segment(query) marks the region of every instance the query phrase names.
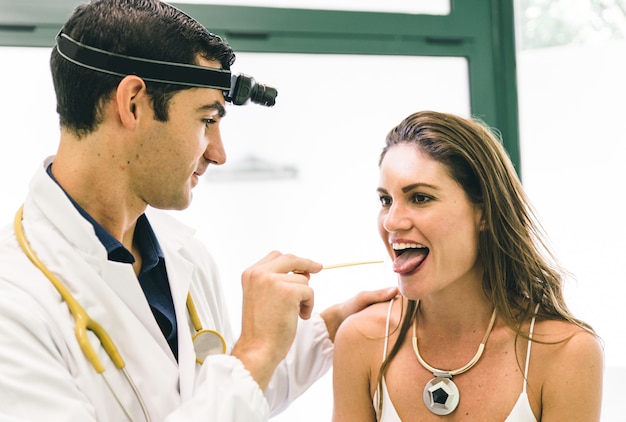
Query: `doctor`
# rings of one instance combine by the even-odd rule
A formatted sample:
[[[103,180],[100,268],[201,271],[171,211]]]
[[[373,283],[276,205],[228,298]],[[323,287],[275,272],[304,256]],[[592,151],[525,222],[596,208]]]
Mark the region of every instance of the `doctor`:
[[[194,185],[211,164],[220,165],[227,160],[219,129],[226,102],[272,105],[277,93],[229,70],[235,56],[228,45],[182,12],[157,0],[96,0],[77,8],[58,36],[50,58],[62,135],[56,156],[46,160],[34,176],[22,209],[18,211],[14,222],[0,233],[0,420],[105,421],[264,421],[299,395],[328,369],[332,361],[333,339],[338,326],[349,315],[375,302],[390,299],[396,291],[365,292],[318,315],[312,312],[314,291],[308,286],[309,276],[322,268],[318,262],[273,251],[242,274],[243,303],[241,335],[234,339],[213,260],[189,229],[156,209],[184,209],[190,205]]]

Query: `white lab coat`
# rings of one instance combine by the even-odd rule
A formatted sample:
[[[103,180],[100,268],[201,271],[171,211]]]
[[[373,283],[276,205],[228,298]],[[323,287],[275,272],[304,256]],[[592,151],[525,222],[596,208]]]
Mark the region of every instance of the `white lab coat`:
[[[215,329],[224,335],[230,352],[233,342],[233,335],[213,260],[201,244],[192,237],[192,231],[163,212],[148,213],[149,218],[164,253],[178,324],[179,363],[175,360],[152,314],[131,265],[108,261],[105,250],[94,233],[92,226],[79,214],[63,192],[45,172],[46,161],[32,180],[24,206],[23,227],[33,250],[51,271],[59,277],[92,318],[108,332],[125,360],[127,369],[147,405],[152,421],[266,421],[271,412],[278,412],[329,369],[332,359],[332,346],[323,321],[318,315],[307,321],[300,321],[295,342],[287,358],[277,369],[265,396],[238,359],[227,354],[208,357],[203,365],[196,364],[191,338],[193,331],[185,305],[187,293],[191,293],[204,328]],[[101,375],[96,372],[84,356],[75,337],[73,317],[53,286],[22,252],[11,225],[0,231],[0,420],[101,421],[120,421],[128,420]],[[88,334],[106,368],[104,374],[136,422],[145,420],[140,406],[127,381],[106,354],[93,333]]]

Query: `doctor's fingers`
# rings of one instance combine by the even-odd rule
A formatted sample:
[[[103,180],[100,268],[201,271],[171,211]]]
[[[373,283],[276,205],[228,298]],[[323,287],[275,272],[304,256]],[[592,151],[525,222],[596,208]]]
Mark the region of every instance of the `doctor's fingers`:
[[[277,306],[279,301],[283,303],[288,307],[292,304],[297,304],[299,310],[298,315],[303,319],[309,319],[312,313],[314,305],[314,292],[312,288],[307,285],[309,284],[298,282],[285,282],[280,287],[281,296],[277,297],[273,302]],[[305,278],[304,276],[300,275],[299,278]]]
[[[272,251],[267,255],[256,263],[248,268],[245,272],[258,270],[259,269],[272,272],[287,273],[293,272],[301,274],[318,273],[322,268],[322,264],[309,259],[290,254],[284,254],[278,251]]]
[[[314,291],[308,284],[308,275],[290,273],[286,274],[280,273],[264,273],[260,275],[252,273],[249,278],[243,277],[242,282],[244,305],[256,310],[260,314],[268,315],[274,313],[286,317],[300,315],[301,318],[306,319],[310,317],[314,303]]]

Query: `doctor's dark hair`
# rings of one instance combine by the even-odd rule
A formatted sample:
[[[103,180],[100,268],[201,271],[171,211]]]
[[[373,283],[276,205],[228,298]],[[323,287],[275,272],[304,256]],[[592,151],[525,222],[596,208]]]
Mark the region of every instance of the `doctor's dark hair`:
[[[89,3],[78,6],[63,27],[63,32],[80,43],[110,52],[143,58],[187,64],[197,64],[198,56],[219,62],[224,70],[229,70],[235,59],[234,52],[224,39],[210,32],[195,20],[179,10],[158,0],[94,0]],[[57,99],[57,109],[62,127],[81,137],[95,130],[102,119],[102,107],[110,98],[122,78],[87,69],[65,60],[54,47],[49,60]],[[158,121],[168,121],[168,102],[176,92],[190,88],[185,86],[146,81],[147,93],[151,96],[155,117]]]
[[[454,115],[430,111],[422,111],[409,116],[388,133],[380,158],[379,166],[384,159],[388,150],[399,144],[413,146],[422,153],[443,165],[449,174],[462,188],[471,202],[482,210],[484,227],[479,235],[478,258],[484,270],[482,285],[484,292],[491,301],[499,317],[519,336],[528,338],[528,333],[523,331],[522,324],[530,318],[539,303],[538,318],[568,321],[593,333],[591,327],[571,314],[564,300],[562,286],[565,273],[558,265],[553,255],[548,249],[545,235],[530,205],[513,165],[499,139],[490,128],[477,119],[465,119]],[[409,300],[399,327],[398,338],[381,367],[378,379],[379,397],[382,397],[382,380],[391,361],[397,353],[416,317],[416,301]]]

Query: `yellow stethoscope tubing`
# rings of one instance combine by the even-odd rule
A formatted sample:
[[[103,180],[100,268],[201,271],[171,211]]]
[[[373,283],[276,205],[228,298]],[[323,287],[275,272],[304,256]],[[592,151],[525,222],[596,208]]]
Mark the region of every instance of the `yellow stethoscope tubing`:
[[[64,285],[43,263],[37,256],[32,249],[25,235],[22,223],[23,213],[23,204],[16,213],[14,221],[14,229],[19,244],[23,251],[33,264],[46,276],[56,289],[66,303],[71,313],[75,320],[75,334],[78,342],[85,356],[99,374],[103,373],[105,369],[87,335],[87,330],[92,331],[96,336],[104,349],[118,369],[124,369],[125,363],[117,348],[108,334],[96,321],[92,319],[84,309]]]
[[[221,342],[221,354],[226,353],[227,348],[225,339],[218,331],[207,329],[203,329],[197,310],[194,303],[192,299],[191,293],[189,291],[187,298],[186,304],[195,332],[192,338],[192,343],[196,344],[195,343],[196,339],[203,335],[208,334],[214,336]],[[199,357],[196,350],[196,362],[203,365],[204,359]]]

